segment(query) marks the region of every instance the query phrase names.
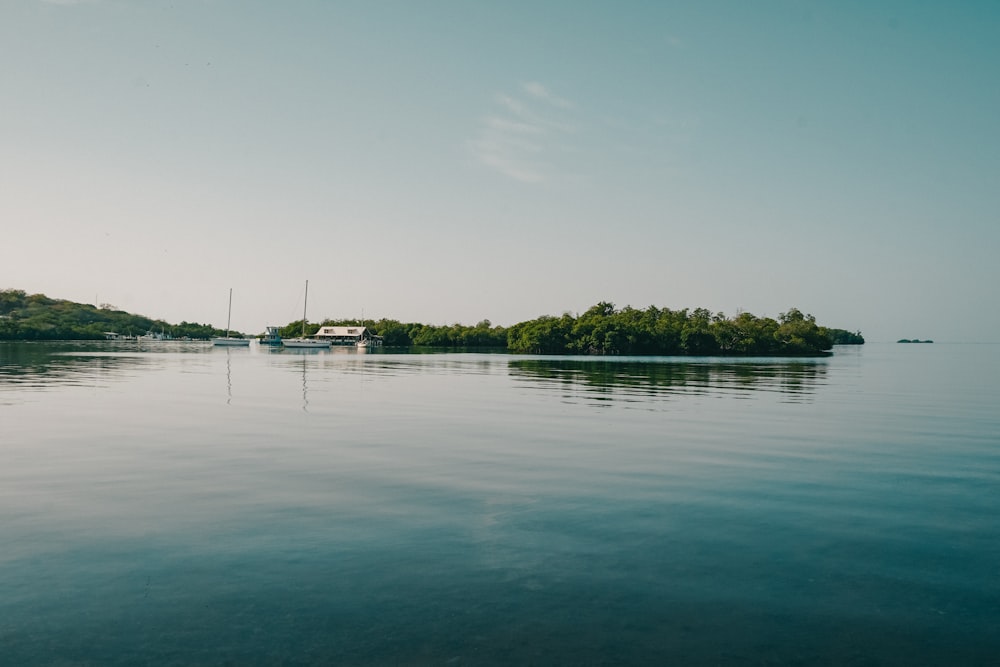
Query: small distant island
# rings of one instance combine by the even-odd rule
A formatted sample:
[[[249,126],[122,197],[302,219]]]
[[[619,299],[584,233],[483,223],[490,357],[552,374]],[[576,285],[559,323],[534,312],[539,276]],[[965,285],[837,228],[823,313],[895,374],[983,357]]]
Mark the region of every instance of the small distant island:
[[[818,326],[814,317],[793,307],[776,319],[740,312],[734,318],[702,308],[673,310],[654,306],[617,308],[610,302],[600,302],[580,314],[545,315],[507,327],[496,326],[486,319],[474,325],[433,325],[403,322],[386,318],[361,322],[355,319],[327,320],[306,325],[305,335],[313,335],[322,326],[366,326],[389,347],[423,347],[457,349],[500,350],[528,354],[583,355],[812,356],[827,356],[835,345],[864,345],[862,332]],[[125,312],[109,304],[81,304],[14,289],[0,290],[0,340],[42,341],[47,340],[208,340],[225,332],[210,325],[185,322],[175,324]],[[280,328],[282,338],[301,335],[304,323],[300,319]],[[229,336],[250,337],[242,333],[230,331]]]
[[[917,343],[926,344],[933,343],[933,340],[906,339],[899,339],[896,343]]]

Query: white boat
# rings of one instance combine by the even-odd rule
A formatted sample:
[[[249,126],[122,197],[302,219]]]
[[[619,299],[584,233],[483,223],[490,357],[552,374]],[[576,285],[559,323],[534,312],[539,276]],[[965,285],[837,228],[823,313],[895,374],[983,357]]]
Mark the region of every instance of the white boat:
[[[311,349],[329,349],[331,346],[330,342],[312,338],[304,338],[300,337],[298,338],[285,339],[281,342],[283,346],[288,348]]]
[[[307,325],[306,313],[308,290],[308,279],[305,285],[305,293],[303,315],[302,333],[301,337],[286,339],[282,340],[282,345],[287,348],[310,349],[329,349],[331,345],[330,341],[314,338],[310,338],[306,337],[306,323]]]
[[[250,345],[250,340],[230,337],[220,338],[213,338],[211,343],[215,346],[233,346],[246,347]]]
[[[157,333],[149,331],[145,334],[135,339],[141,342],[166,341],[173,339],[168,335],[163,332]]]
[[[230,336],[231,309],[232,295],[232,288],[230,288],[229,295],[229,313],[227,316],[227,320],[226,337],[220,337],[212,338],[212,344],[216,346],[249,346],[251,340],[244,338],[235,338]]]
[[[362,309],[362,334],[359,338],[356,343],[356,348],[367,348],[369,345],[369,339],[364,335],[367,333],[366,328],[364,325],[364,312]]]

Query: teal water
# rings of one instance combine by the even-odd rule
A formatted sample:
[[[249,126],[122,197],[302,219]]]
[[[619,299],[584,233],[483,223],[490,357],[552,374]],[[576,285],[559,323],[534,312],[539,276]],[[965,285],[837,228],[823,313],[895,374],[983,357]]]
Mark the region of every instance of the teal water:
[[[1000,345],[871,345],[841,348],[825,359],[562,358],[498,355],[227,350],[194,343],[111,344],[0,344],[0,663],[15,665],[312,665],[630,665],[669,664],[988,665],[1000,654]]]

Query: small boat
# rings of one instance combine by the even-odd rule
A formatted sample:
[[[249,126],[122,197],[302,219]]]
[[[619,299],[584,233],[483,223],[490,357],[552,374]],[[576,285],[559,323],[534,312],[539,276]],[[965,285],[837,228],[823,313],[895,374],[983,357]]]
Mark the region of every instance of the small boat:
[[[142,342],[165,341],[171,340],[171,337],[163,332],[157,333],[149,331],[145,334],[137,337],[136,340]]]
[[[356,343],[356,348],[367,348],[369,345],[369,340],[365,337],[366,332],[366,328],[364,325],[365,320],[364,317],[364,313],[362,310],[362,332],[359,338]]]
[[[229,295],[229,313],[227,316],[227,320],[226,337],[221,337],[212,338],[212,344],[215,346],[249,346],[251,340],[244,338],[235,338],[230,336],[231,309],[232,295],[232,288],[230,288]]]
[[[279,327],[271,326],[267,326],[264,335],[259,340],[259,345],[270,346],[279,346],[282,344],[282,340]]]
[[[314,338],[310,338],[306,337],[306,323],[307,325],[306,313],[308,290],[308,279],[305,284],[305,293],[303,315],[302,333],[301,337],[286,339],[282,341],[283,346],[287,348],[310,349],[329,349],[331,345],[330,341]]]

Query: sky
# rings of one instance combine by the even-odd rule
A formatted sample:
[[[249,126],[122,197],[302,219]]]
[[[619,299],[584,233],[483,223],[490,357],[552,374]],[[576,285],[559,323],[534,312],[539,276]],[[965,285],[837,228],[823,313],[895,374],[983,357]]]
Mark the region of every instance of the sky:
[[[543,315],[580,313],[601,300],[632,307],[696,308],[776,317],[794,306],[826,326],[861,331],[869,342],[921,337],[943,342],[1000,342],[1000,2],[624,1],[540,1],[4,0],[0,8],[0,288],[105,305],[159,319],[225,325],[232,288],[231,328],[251,334],[301,318],[308,279],[308,319],[388,317],[408,322],[509,325]]]

